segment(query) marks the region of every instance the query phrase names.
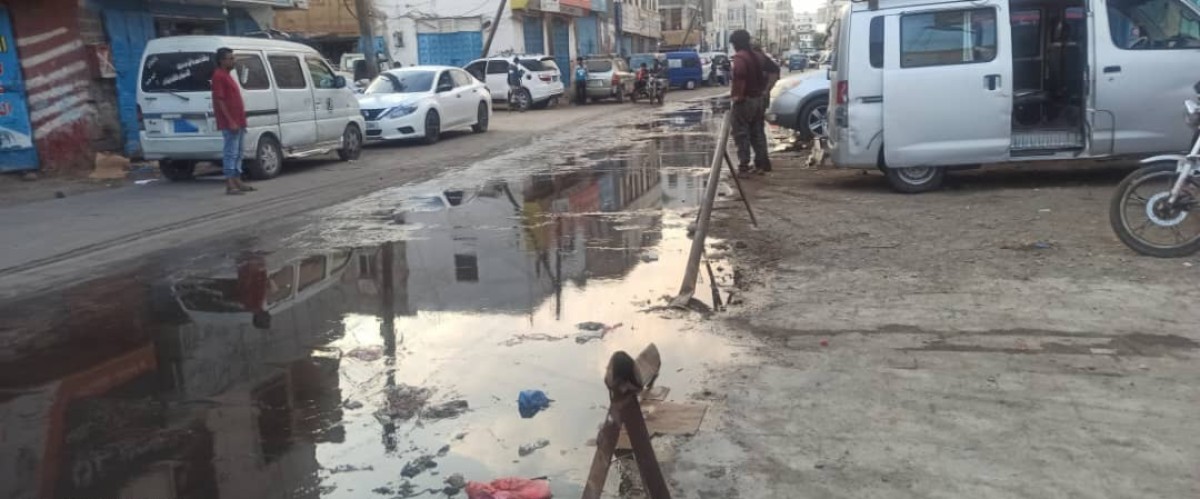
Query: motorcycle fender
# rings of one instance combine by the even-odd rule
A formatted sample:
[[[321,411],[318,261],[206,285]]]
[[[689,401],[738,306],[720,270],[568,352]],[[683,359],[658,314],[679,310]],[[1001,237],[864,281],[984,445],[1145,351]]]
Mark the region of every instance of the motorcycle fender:
[[[1168,155],[1160,155],[1147,158],[1140,161],[1139,163],[1144,165],[1159,162],[1172,161],[1178,163],[1184,162],[1186,159],[1185,155],[1172,154]]]

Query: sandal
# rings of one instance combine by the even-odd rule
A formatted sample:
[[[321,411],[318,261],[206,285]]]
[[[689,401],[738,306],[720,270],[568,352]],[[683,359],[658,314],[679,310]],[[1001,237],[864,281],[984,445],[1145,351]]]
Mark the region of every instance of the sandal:
[[[257,189],[251,186],[247,185],[242,185],[238,187],[241,192],[252,192],[257,191]]]
[[[236,189],[231,189],[227,188],[226,191],[226,195],[243,195],[244,193],[243,191]]]

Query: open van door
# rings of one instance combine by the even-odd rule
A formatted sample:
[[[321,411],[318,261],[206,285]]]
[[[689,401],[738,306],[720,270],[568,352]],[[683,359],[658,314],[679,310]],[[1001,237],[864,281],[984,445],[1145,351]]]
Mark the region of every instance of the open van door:
[[[954,2],[906,11],[886,18],[883,75],[884,157],[888,167],[930,166],[984,163],[1007,160],[1010,148],[1012,100],[1012,68],[1007,1],[988,0],[981,2]]]

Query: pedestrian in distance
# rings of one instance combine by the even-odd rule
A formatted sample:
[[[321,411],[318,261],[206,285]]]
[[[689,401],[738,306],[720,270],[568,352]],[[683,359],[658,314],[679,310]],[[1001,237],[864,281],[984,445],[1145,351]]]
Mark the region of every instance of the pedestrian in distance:
[[[577,104],[582,105],[586,104],[587,96],[587,88],[588,72],[583,57],[577,57],[574,75],[575,81],[575,93]]]
[[[256,189],[244,184],[241,179],[242,174],[243,148],[247,123],[245,108],[240,89],[231,72],[234,68],[235,59],[231,49],[222,47],[216,51],[215,57],[217,64],[212,76],[211,87],[216,126],[221,131],[223,139],[223,173],[226,180],[226,195],[239,195]]]
[[[731,110],[732,116],[732,132],[739,162],[738,169],[741,174],[751,173],[751,160],[753,155],[754,171],[760,173],[770,172],[771,166],[767,151],[765,131],[765,115],[764,96],[768,89],[768,64],[773,65],[761,52],[754,51],[749,33],[744,30],[735,30],[730,37],[730,42],[736,51],[732,58]],[[778,65],[773,69],[778,75]]]
[[[508,99],[508,107],[510,111],[515,109],[521,112],[525,111],[524,99],[518,100],[523,94],[522,80],[524,72],[518,56],[514,56],[509,68],[508,79],[509,90]]]

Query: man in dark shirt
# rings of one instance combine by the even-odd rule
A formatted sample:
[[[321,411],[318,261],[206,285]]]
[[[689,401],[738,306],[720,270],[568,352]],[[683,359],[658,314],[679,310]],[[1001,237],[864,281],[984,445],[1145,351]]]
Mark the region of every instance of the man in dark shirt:
[[[213,106],[217,128],[221,131],[223,139],[223,171],[226,181],[228,195],[239,195],[255,189],[242,183],[241,178],[242,173],[243,147],[247,123],[245,108],[239,87],[231,73],[234,67],[235,59],[230,48],[219,48],[215,56],[218,65],[214,70],[211,84]]]
[[[732,59],[732,78],[731,93],[733,120],[732,134],[736,145],[740,172],[749,173],[752,153],[756,172],[764,173],[771,171],[771,165],[768,157],[765,130],[765,102],[772,74],[778,75],[780,68],[762,53],[753,49],[749,33],[744,30],[735,30],[729,38],[736,51]]]

